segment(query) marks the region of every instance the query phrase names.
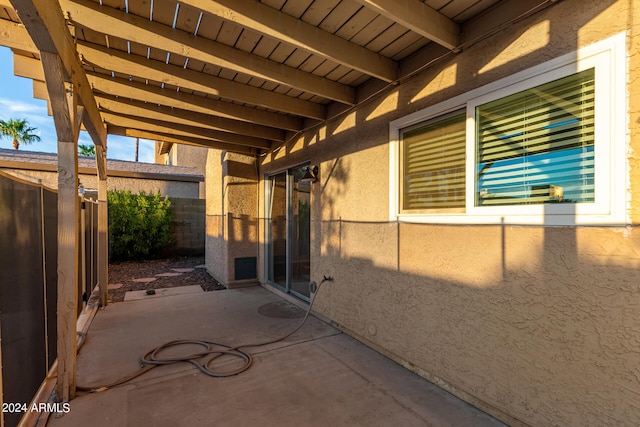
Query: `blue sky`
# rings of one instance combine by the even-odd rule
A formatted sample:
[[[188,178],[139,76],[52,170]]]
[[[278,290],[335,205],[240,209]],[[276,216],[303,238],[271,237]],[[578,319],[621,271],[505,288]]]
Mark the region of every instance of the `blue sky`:
[[[13,61],[11,49],[4,47],[0,47],[0,119],[4,120],[13,119],[27,119],[31,127],[37,128],[35,132],[42,140],[29,145],[21,145],[19,150],[57,153],[57,140],[53,118],[48,116],[46,101],[33,98],[32,80],[14,76],[13,71]],[[109,135],[107,141],[107,158],[122,160],[135,160],[135,139],[131,138]],[[153,142],[140,139],[139,161],[153,163]],[[81,130],[79,144],[91,145],[92,141],[87,132]],[[0,141],[0,148],[12,148],[12,140],[3,137]]]

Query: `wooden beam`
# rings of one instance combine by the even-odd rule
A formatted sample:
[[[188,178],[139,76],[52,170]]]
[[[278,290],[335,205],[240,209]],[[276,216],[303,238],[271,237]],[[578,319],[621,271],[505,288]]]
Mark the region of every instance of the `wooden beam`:
[[[241,83],[159,61],[93,44],[78,41],[78,51],[86,63],[108,71],[137,77],[209,94],[230,100],[246,103],[292,114],[322,120],[327,116],[323,105]]]
[[[255,148],[231,144],[222,143],[195,137],[177,137],[174,135],[164,134],[160,132],[155,132],[137,129],[126,128],[110,124],[107,124],[108,134],[124,136],[181,144],[191,145],[229,151],[249,155],[257,155],[260,151]]]
[[[84,114],[84,124],[95,145],[106,151],[106,129],[101,119],[97,105],[76,51],[74,41],[68,29],[58,2],[49,0],[10,0],[13,6],[39,51],[59,54],[66,74],[73,79],[74,89],[80,98],[85,109]],[[98,170],[106,170],[106,166]]]
[[[58,282],[57,329],[58,343],[57,398],[60,403],[74,399],[76,388],[76,327],[78,292],[78,272],[79,200],[77,195],[78,184],[77,143],[73,130],[74,119],[70,110],[68,97],[75,95],[68,92],[64,79],[64,69],[61,58],[55,53],[42,51],[41,56],[49,93],[51,99],[55,126],[58,139]]]
[[[33,53],[38,53],[39,51],[25,27],[21,24],[16,23],[8,20],[0,19],[0,45],[15,49]]]
[[[33,80],[32,82],[32,86],[33,96],[35,99],[50,101],[49,94],[47,88],[46,82],[37,80]]]
[[[135,99],[157,104],[214,115],[226,118],[294,131],[300,130],[302,126],[302,120],[295,117],[238,105],[231,103],[203,97],[173,90],[164,89],[160,87],[119,78],[112,78],[102,74],[87,72],[88,78],[96,91],[125,98]]]
[[[173,145],[174,144],[169,142],[163,141],[157,141],[155,142],[159,143],[158,153],[161,154],[167,154],[170,152],[171,148]]]
[[[197,37],[185,31],[178,30],[166,25],[87,0],[61,0],[61,5],[73,23],[93,30],[97,32],[173,53],[231,70],[253,76],[350,105],[355,104],[355,89],[343,84],[249,53],[218,42]]]
[[[103,111],[103,116],[107,123],[127,128],[145,130],[152,132],[160,132],[167,135],[174,135],[176,138],[192,136],[213,141],[245,146],[268,150],[271,146],[271,142],[267,140],[253,137],[199,127],[180,124],[173,122],[157,120],[139,116],[129,116],[114,112]]]
[[[355,1],[426,38],[432,40],[448,49],[453,50],[459,49],[460,45],[460,26],[453,21],[432,8],[425,3],[418,0],[355,0]]]
[[[44,74],[40,60],[36,58],[13,54],[13,69],[14,75],[21,77],[28,78],[34,80],[38,80],[44,82],[45,79]]]
[[[134,83],[121,79],[114,79],[120,83],[101,85],[100,78],[96,77],[96,86],[98,90],[104,89],[105,93],[99,92],[93,95],[102,108],[129,114],[140,115],[142,110],[148,118],[168,121],[170,119],[182,124],[197,126],[277,141],[284,141],[284,131],[275,127],[262,125],[214,115],[211,108],[205,106],[193,105],[189,102],[181,102],[177,99],[165,99],[169,97],[173,98],[176,92],[168,91],[158,88],[166,97],[158,93],[150,93],[146,91],[131,91],[129,85]],[[41,64],[39,60],[19,55],[14,55],[14,74],[33,79],[33,93],[35,98],[48,100]],[[285,116],[277,117],[278,122],[274,123],[270,118],[277,118],[271,113],[245,108],[247,115],[242,118],[260,120],[260,116],[270,116],[261,122],[278,125],[282,125],[282,120],[287,120]],[[181,98],[191,98],[195,101],[207,100],[206,104],[211,104],[210,99],[184,94]],[[149,102],[124,98],[137,95]],[[237,105],[222,103],[232,107],[236,110],[240,109]],[[293,122],[287,125],[298,127],[301,123]],[[167,107],[160,104],[168,104],[176,104],[176,107]],[[103,86],[121,86],[114,91],[112,87]],[[93,80],[91,74],[88,79]],[[109,94],[119,95],[118,97]]]
[[[398,76],[398,66],[396,62],[356,44],[279,11],[262,3],[254,1],[222,0],[181,0],[180,2],[253,30],[275,39],[346,66],[388,82],[394,82]]]
[[[43,67],[46,79],[45,85],[47,89],[49,100],[51,102],[54,115],[54,122],[58,139],[60,141],[73,143],[76,139],[73,130],[73,125],[75,118],[75,111],[69,108],[68,98],[73,96],[66,84],[64,80],[64,68],[59,57],[56,53],[46,52],[42,51],[41,55]],[[34,81],[34,86],[39,82]]]
[[[143,116],[151,119],[191,126],[201,127],[225,132],[229,132],[263,139],[284,142],[284,130],[224,118],[192,111],[173,108],[141,101],[120,98],[105,94],[95,94],[101,111],[110,111],[131,116]]]

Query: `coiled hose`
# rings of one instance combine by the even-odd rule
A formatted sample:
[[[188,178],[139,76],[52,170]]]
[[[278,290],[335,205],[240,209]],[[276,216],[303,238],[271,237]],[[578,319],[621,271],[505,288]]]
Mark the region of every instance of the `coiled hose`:
[[[256,343],[251,343],[233,346],[206,340],[176,340],[165,343],[151,350],[141,357],[142,369],[119,379],[109,384],[97,386],[85,386],[77,385],[78,390],[88,392],[102,391],[125,383],[144,374],[159,365],[167,365],[182,362],[190,363],[206,375],[214,377],[227,377],[237,375],[249,369],[254,362],[251,353],[241,349],[268,345],[282,341],[294,334],[306,323],[321,285],[326,281],[330,281],[334,279],[325,275],[322,281],[317,285],[310,283],[310,287],[315,287],[315,292],[309,292],[312,296],[304,318],[299,325],[285,335],[278,338]],[[241,359],[242,363],[238,368],[223,370],[213,367],[214,362],[219,358],[226,355]],[[161,354],[169,349],[186,345],[196,345],[202,347],[202,350],[186,355],[168,357]],[[86,341],[86,335],[81,333],[78,351]]]

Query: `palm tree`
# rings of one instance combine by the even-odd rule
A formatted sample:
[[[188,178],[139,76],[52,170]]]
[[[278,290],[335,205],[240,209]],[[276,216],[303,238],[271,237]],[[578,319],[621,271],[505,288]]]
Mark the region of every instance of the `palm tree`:
[[[80,144],[78,147],[78,151],[80,156],[89,157],[95,157],[95,147],[94,145],[90,145]]]
[[[40,141],[40,137],[32,132],[36,130],[36,128],[30,127],[28,121],[25,119],[9,119],[8,121],[0,120],[0,137],[8,137],[13,139],[13,148],[18,151],[20,143],[27,144]]]

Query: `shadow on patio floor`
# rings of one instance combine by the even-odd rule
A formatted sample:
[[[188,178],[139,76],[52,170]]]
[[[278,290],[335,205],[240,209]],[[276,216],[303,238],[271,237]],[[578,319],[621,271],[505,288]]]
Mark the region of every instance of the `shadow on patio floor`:
[[[71,402],[69,413],[59,418],[52,414],[47,425],[51,427],[80,426],[235,426],[425,426],[502,426],[500,422],[470,406],[314,317],[310,318],[300,330],[284,341],[258,348],[249,348],[255,361],[249,370],[237,376],[218,378],[206,376],[190,364],[161,366],[125,384],[101,392],[82,395]],[[295,328],[301,320],[302,311],[260,287],[194,294],[189,294],[114,304],[98,312],[89,330],[88,339],[78,358],[78,384],[97,385],[107,383],[140,369],[139,358],[148,351],[168,341],[180,339],[198,339],[220,342],[230,345],[263,341],[281,336]]]

